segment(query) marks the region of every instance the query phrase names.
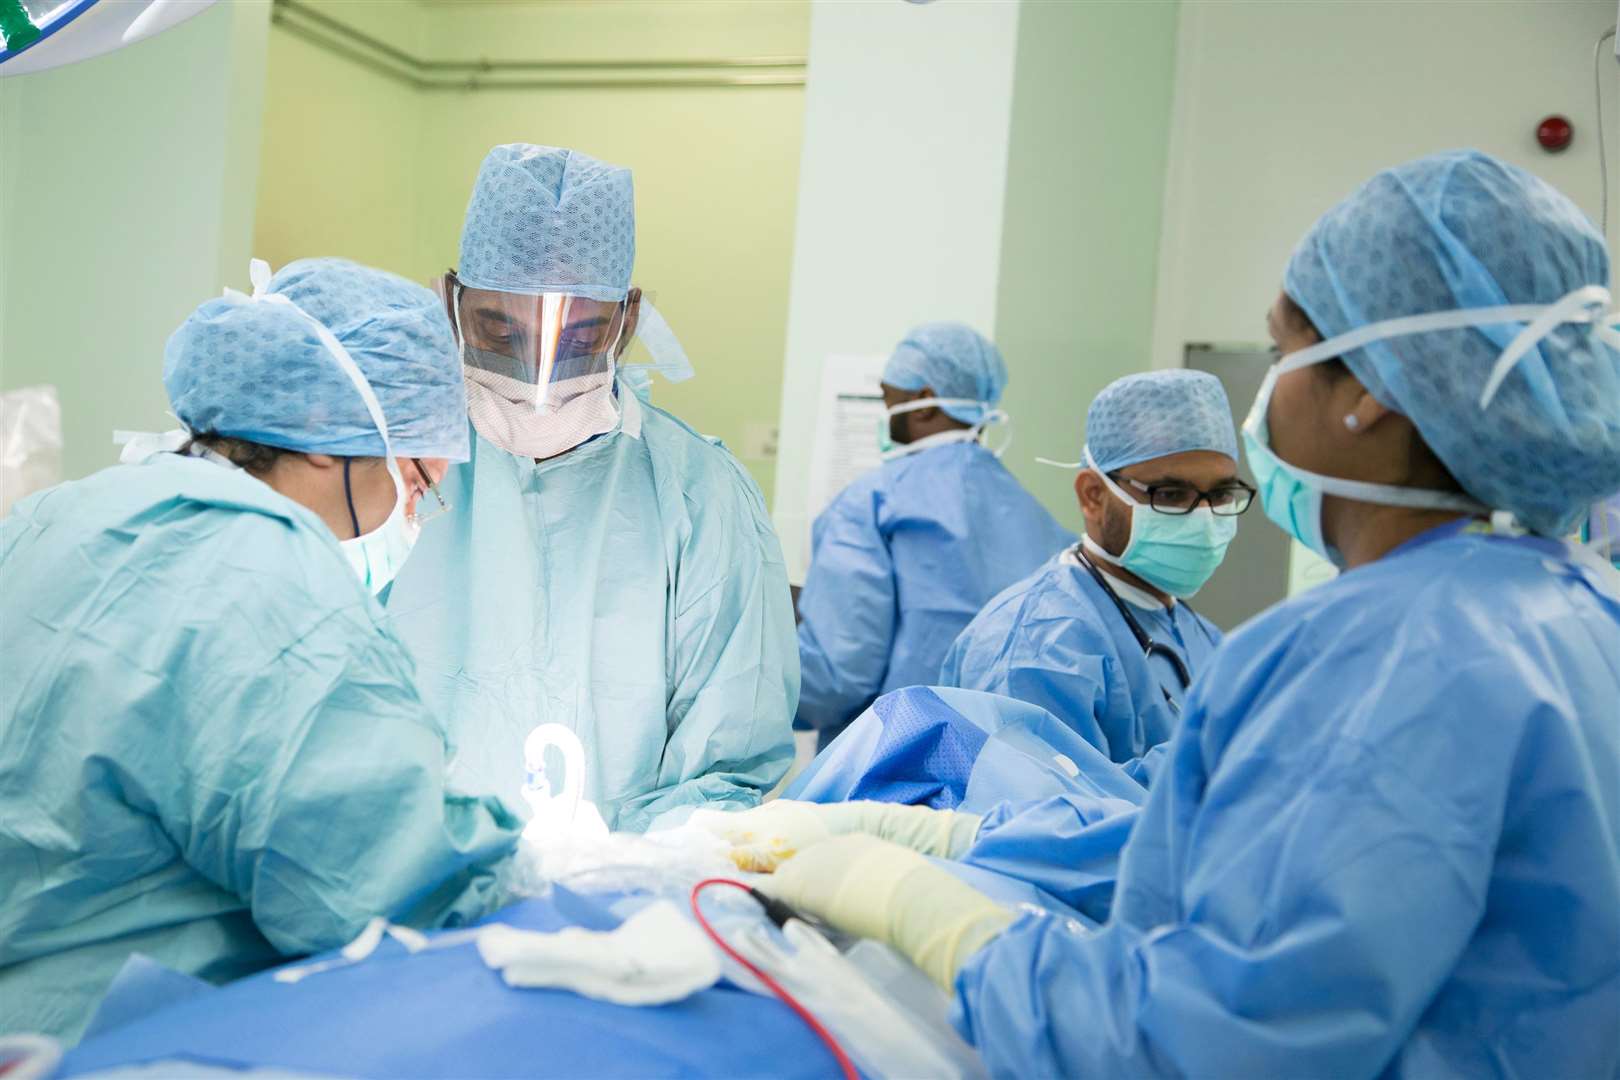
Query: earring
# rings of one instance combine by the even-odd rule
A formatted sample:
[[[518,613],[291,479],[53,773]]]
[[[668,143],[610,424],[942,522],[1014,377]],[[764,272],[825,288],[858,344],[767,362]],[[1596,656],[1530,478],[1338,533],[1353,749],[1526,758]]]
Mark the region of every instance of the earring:
[[[1360,422],[1357,416],[1353,414],[1348,414],[1343,419],[1344,426],[1351,431],[1357,431],[1360,426]]]

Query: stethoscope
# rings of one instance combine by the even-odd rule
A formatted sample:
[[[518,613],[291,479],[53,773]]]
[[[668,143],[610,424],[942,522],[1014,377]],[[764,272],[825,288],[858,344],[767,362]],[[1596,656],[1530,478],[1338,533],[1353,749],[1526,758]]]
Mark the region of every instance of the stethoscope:
[[[1191,674],[1185,663],[1176,651],[1169,646],[1155,641],[1145,630],[1126,604],[1107,582],[1104,576],[1085,555],[1081,545],[1077,544],[1072,550],[1078,562],[1083,565],[1097,584],[1114,604],[1147,658],[1159,657],[1168,662],[1175,674],[1184,692],[1191,687]],[[1179,711],[1179,705],[1168,689],[1161,685],[1161,690],[1172,709]]]

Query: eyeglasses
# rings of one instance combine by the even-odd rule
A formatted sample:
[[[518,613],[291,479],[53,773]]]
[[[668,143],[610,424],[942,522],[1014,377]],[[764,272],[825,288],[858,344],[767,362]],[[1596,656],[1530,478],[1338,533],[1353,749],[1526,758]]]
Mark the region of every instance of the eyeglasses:
[[[412,517],[415,524],[419,527],[442,516],[452,508],[443,497],[436,482],[432,480],[420,459],[411,458],[412,462],[427,487],[427,494],[431,494],[437,505],[424,511],[422,504],[426,496],[418,499],[416,510]]]
[[[1207,492],[1183,483],[1146,484],[1116,473],[1111,475],[1116,482],[1127,484],[1146,494],[1148,503],[1154,511],[1169,515],[1187,515],[1206,501],[1214,514],[1220,516],[1237,516],[1247,512],[1254,500],[1258,490],[1240,479],[1223,483]]]

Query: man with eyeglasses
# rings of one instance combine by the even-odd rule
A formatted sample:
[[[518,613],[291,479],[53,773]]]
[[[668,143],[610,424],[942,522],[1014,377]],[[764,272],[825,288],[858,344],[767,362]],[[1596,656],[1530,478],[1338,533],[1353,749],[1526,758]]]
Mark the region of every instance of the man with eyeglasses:
[[[1127,376],[1106,387],[1088,409],[1086,450],[1074,485],[1085,520],[1085,536],[1078,543],[990,601],[954,642],[942,668],[941,684],[996,693],[1040,705],[1118,763],[1135,762],[1173,734],[1184,693],[1221,640],[1220,631],[1186,604],[1217,569],[1256,491],[1237,476],[1237,442],[1227,398],[1219,380],[1206,373],[1172,369]],[[1138,764],[1136,774],[1146,782],[1152,767]]]

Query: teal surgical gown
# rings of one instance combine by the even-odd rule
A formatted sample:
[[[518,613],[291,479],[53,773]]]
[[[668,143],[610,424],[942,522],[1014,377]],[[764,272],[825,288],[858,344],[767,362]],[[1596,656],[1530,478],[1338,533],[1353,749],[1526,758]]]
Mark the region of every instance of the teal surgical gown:
[[[140,465],[117,466],[25,499],[0,528],[0,1032],[41,1031],[76,1040],[105,988],[133,952],[219,983],[272,965],[281,957],[343,946],[376,915],[427,928],[481,915],[501,901],[500,862],[515,844],[519,819],[499,802],[446,788],[446,736],[414,689],[411,661],[319,518],[244,472],[196,458],[161,453]]]
[[[562,723],[579,735],[587,758],[584,797],[596,802],[610,827],[640,832],[660,818],[672,825],[701,804],[752,805],[785,774],[793,755],[790,723],[798,686],[791,599],[780,548],[758,489],[731,454],[633,394],[621,393],[623,420],[618,429],[541,463],[507,453],[475,434],[470,462],[453,468],[440,488],[453,511],[426,526],[410,560],[387,594],[387,614],[416,657],[424,697],[447,717],[455,753],[454,775],[518,800],[525,776],[524,740],[541,723]]]
[[[802,725],[819,730],[823,747],[882,694],[905,686],[934,684],[950,644],[987,601],[1075,540],[1018,482],[993,454],[975,443],[953,443],[893,460],[851,484],[817,517],[813,530],[811,563],[799,603],[798,645],[804,678],[797,716]]]
[[[966,962],[957,979],[956,1022],[998,1076],[1486,1076],[1611,1078],[1620,1073],[1620,701],[1620,581],[1600,561],[1554,541],[1503,537],[1455,524],[1427,533],[1382,558],[1274,608],[1231,635],[1195,684],[1166,762],[1126,840],[1109,920],[1096,932],[1066,918],[1028,913]],[[1061,824],[1048,804],[1053,849],[1130,819],[1107,815]],[[1096,853],[1097,845],[1078,844],[1076,861]]]
[[[994,693],[1038,705],[1059,718],[1112,760],[1121,763],[1137,759],[1172,735],[1185,690],[1173,665],[1161,656],[1147,657],[1115,604],[1071,553],[1065,552],[988,603],[954,642],[940,671],[940,684]],[[1221,631],[1179,600],[1172,609],[1129,606],[1134,618],[1153,641],[1175,652],[1195,679],[1221,641]]]

